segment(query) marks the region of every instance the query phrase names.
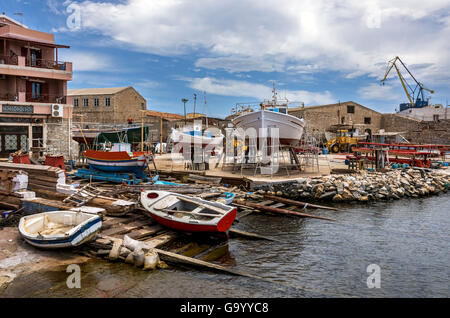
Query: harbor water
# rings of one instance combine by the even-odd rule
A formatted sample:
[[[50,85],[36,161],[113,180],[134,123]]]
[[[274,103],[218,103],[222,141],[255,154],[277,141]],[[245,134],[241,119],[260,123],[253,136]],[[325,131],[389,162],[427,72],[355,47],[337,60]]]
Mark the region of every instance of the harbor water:
[[[0,297],[210,297],[449,297],[450,265],[450,194],[444,194],[430,198],[371,203],[367,205],[343,205],[340,211],[315,210],[310,213],[339,220],[334,222],[315,219],[262,215],[250,215],[240,220],[236,227],[248,231],[274,237],[277,242],[231,238],[229,244],[229,255],[222,259],[222,265],[261,277],[261,279],[232,276],[176,266],[170,269],[146,272],[124,263],[111,263],[101,260],[90,261],[81,265],[81,289],[69,289],[66,285],[66,268],[59,267],[51,270],[18,277],[5,289],[0,292]],[[371,264],[379,269],[378,286],[368,285],[368,278],[374,273],[367,268]]]

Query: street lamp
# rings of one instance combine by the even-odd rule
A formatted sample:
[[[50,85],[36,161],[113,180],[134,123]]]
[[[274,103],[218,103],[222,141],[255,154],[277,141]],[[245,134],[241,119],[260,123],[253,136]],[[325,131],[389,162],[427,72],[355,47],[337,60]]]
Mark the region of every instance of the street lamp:
[[[188,101],[188,99],[182,98],[181,100],[184,104],[184,112],[185,124],[186,126],[186,120],[187,122],[186,115],[186,104]]]

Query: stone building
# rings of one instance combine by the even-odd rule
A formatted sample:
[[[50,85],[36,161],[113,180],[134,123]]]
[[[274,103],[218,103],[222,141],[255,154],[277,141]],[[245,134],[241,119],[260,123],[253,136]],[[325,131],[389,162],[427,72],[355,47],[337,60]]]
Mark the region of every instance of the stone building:
[[[401,132],[404,137],[411,143],[424,144],[441,144],[450,145],[450,119],[441,119],[428,121],[407,117],[397,114],[383,114],[381,126],[386,132]]]
[[[72,114],[72,104],[70,98],[67,98],[67,81],[72,81],[72,63],[58,61],[58,49],[70,47],[55,43],[54,35],[30,29],[26,26],[3,14],[0,17],[0,157],[6,157],[19,150],[31,153],[35,158],[42,156],[45,152],[61,153],[67,158],[71,157],[77,144],[70,139],[70,130]]]
[[[125,124],[129,122],[140,122],[144,112],[147,108],[146,100],[132,87],[128,87],[97,88],[77,89],[72,89],[68,90],[68,94],[73,100],[75,120],[80,121],[77,117],[82,117],[82,121],[85,123]]]
[[[378,112],[352,101],[326,105],[289,108],[289,114],[306,119],[308,131],[316,131],[323,132],[332,130],[332,127],[336,127],[338,125],[344,125],[353,126],[358,129],[360,134],[367,132],[371,133],[377,131],[381,128],[381,124],[382,114]]]
[[[163,143],[167,142],[169,136],[172,128],[179,128],[178,122],[184,119],[184,115],[175,114],[171,113],[147,110],[145,119],[144,120],[144,125],[149,127],[149,141],[153,143],[159,143],[161,138]]]

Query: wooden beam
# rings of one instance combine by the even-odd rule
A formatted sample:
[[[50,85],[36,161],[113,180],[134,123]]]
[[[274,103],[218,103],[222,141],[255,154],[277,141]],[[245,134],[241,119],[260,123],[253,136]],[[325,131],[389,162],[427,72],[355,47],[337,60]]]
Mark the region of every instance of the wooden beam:
[[[167,251],[155,248],[154,250],[156,251],[161,259],[167,262],[186,264],[187,265],[198,267],[215,271],[226,273],[234,275],[247,277],[252,278],[263,279],[259,277],[248,273],[227,268],[223,266],[208,262],[200,260],[194,258],[181,255]]]
[[[267,240],[271,241],[282,242],[282,241],[272,238],[253,233],[248,232],[234,228],[230,228],[229,231],[230,235],[237,236],[239,236],[251,239],[258,239]]]
[[[339,211],[339,209],[332,207],[325,206],[313,204],[311,204],[304,202],[288,199],[273,195],[265,194],[264,193],[264,198],[268,199],[282,203],[292,205],[299,206],[304,208],[307,207],[321,209],[325,209]]]
[[[262,211],[274,213],[278,214],[289,215],[304,217],[314,218],[319,219],[330,221],[336,221],[336,220],[328,218],[317,216],[312,215],[284,209],[276,208],[271,207],[255,203],[245,201],[241,199],[236,201],[238,202],[236,203],[255,208]]]

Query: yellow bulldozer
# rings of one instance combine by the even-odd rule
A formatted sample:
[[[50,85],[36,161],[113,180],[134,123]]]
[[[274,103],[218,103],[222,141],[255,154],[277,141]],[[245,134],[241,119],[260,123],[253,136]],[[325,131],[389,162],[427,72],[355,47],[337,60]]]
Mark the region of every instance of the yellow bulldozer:
[[[336,130],[336,138],[331,139],[327,141],[326,146],[329,154],[330,153],[335,153],[344,152],[342,153],[350,152],[352,147],[357,145],[358,141],[358,138],[354,137],[353,138],[353,133],[346,129],[340,129]]]

